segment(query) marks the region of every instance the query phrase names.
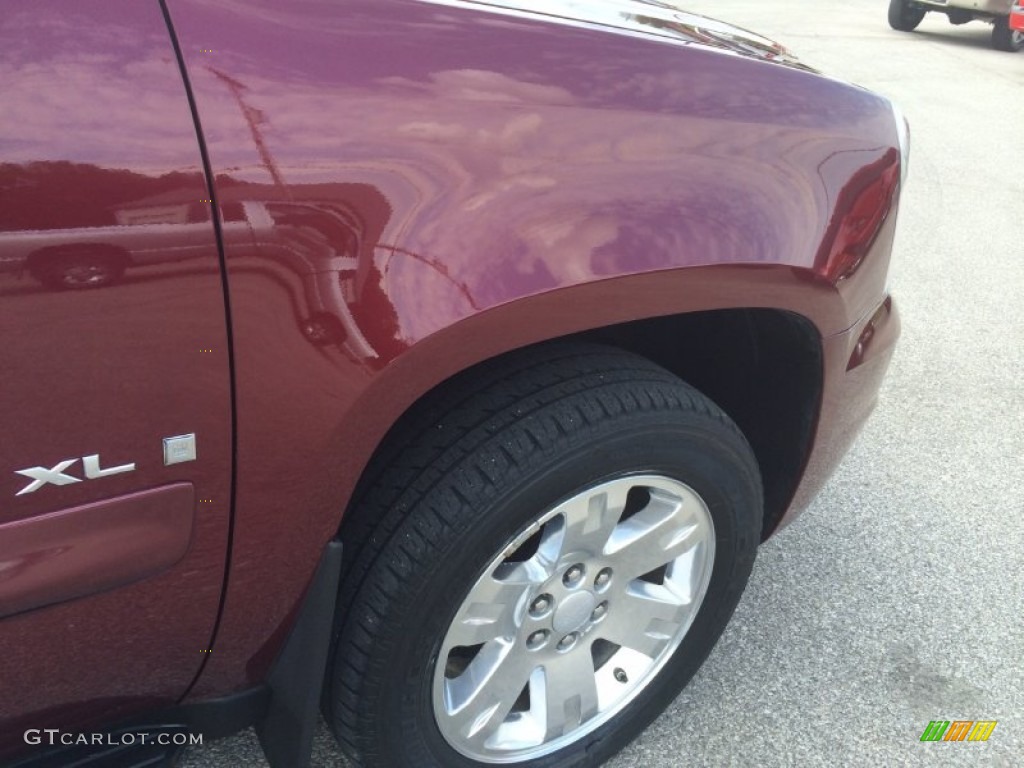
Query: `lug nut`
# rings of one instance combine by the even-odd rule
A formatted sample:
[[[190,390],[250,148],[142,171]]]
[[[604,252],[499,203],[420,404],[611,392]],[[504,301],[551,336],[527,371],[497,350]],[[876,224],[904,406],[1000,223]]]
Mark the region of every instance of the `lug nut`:
[[[608,604],[606,601],[597,605],[593,610],[590,619],[593,622],[598,621],[606,615],[608,608]]]
[[[586,568],[581,564],[575,564],[567,569],[563,577],[563,583],[567,586],[575,586],[582,578]]]
[[[558,650],[563,651],[567,650],[573,646],[577,639],[577,634],[574,632],[563,637],[559,642],[557,646]]]
[[[621,668],[614,668],[613,675],[616,681],[620,683],[628,683],[628,677],[625,671]]]
[[[533,650],[540,648],[546,643],[549,633],[547,630],[539,630],[530,634],[526,641],[528,649]]]
[[[543,616],[551,607],[553,600],[549,594],[542,594],[534,599],[530,607],[530,613],[535,617]]]
[[[603,568],[597,575],[595,579],[595,587],[599,589],[605,587],[610,582],[612,575],[612,568]]]

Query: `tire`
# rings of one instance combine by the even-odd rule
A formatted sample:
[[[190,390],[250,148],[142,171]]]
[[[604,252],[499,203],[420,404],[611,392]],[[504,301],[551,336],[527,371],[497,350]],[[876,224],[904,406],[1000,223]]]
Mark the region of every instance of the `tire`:
[[[317,312],[301,321],[300,326],[303,335],[307,341],[315,346],[324,346],[343,343],[347,335],[343,324],[334,314],[327,312]]]
[[[992,47],[998,50],[1009,52],[1017,52],[1024,49],[1024,32],[1014,30],[1009,27],[1009,16],[1000,16],[995,19],[993,27],[992,38]]]
[[[103,250],[84,249],[80,251],[42,255],[32,269],[33,275],[49,290],[84,290],[104,287],[118,282],[123,276],[126,266],[126,259],[120,254]]]
[[[888,23],[894,30],[911,32],[920,24],[927,12],[923,7],[914,7],[909,0],[890,0],[888,11]]]
[[[334,646],[325,696],[327,722],[356,764],[368,768],[473,768],[494,763],[538,768],[598,766],[629,742],[675,698],[702,663],[724,629],[747,583],[761,532],[762,494],[758,465],[746,440],[725,414],[699,392],[642,358],[606,347],[555,345],[506,358],[455,381],[398,429],[360,491],[345,530],[346,546],[357,551],[339,596],[340,635]],[[478,678],[495,682],[475,689]]]

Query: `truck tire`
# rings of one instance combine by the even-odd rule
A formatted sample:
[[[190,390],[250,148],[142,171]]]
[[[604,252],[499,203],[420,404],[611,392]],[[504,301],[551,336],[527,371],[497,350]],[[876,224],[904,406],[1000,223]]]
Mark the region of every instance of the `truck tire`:
[[[920,24],[927,12],[924,8],[915,5],[909,0],[890,0],[888,11],[888,22],[893,29],[907,32],[912,31]]]
[[[996,18],[993,25],[992,38],[992,46],[997,50],[1009,52],[1017,52],[1024,49],[1024,33],[1018,30],[1014,30],[1009,27],[1009,16],[1001,16]]]
[[[340,634],[334,646],[325,695],[327,722],[356,764],[368,768],[476,768],[497,763],[528,768],[597,767],[636,736],[674,699],[700,666],[724,629],[749,578],[761,530],[762,492],[758,465],[742,433],[714,403],[668,372],[633,354],[597,346],[554,345],[500,360],[454,382],[398,430],[352,510],[356,554],[339,597]]]
[[[91,246],[50,253],[40,253],[30,268],[34,277],[47,288],[54,290],[82,290],[104,287],[118,282],[123,275],[127,264],[127,258],[119,251]]]

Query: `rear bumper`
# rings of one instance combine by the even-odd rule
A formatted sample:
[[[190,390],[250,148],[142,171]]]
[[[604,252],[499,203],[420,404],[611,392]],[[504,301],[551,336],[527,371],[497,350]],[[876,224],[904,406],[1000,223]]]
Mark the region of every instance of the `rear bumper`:
[[[1011,6],[1011,0],[949,0],[949,2],[940,2],[936,0],[919,0],[920,4],[935,10],[953,9],[973,12],[985,15],[1004,16],[1008,14]]]
[[[877,404],[878,394],[900,333],[900,318],[891,296],[887,296],[877,308],[851,329],[823,340],[823,388],[821,405],[815,437],[802,479],[789,508],[777,527],[776,532],[793,520],[809,505],[839,464]]]

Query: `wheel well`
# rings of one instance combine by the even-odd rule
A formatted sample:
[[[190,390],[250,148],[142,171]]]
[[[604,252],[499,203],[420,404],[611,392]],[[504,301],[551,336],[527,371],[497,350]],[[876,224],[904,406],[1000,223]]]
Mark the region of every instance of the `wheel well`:
[[[820,334],[809,320],[794,313],[769,309],[718,310],[647,319],[585,332],[579,337],[627,349],[665,367],[710,398],[730,416],[742,430],[756,455],[762,475],[765,502],[762,538],[767,538],[774,530],[790,502],[800,480],[813,437],[823,387],[823,366]]]
[[[550,340],[599,343],[629,351],[664,367],[709,397],[735,421],[755,452],[761,473],[765,499],[762,539],[772,534],[791,500],[804,467],[819,410],[823,372],[820,336],[811,321],[794,313],[765,309],[737,309],[697,312],[621,323]],[[411,405],[382,440],[359,481],[353,501],[389,462],[389,458],[404,441],[408,426],[429,417],[432,405],[448,386],[464,386],[478,368],[474,366],[438,384]],[[342,526],[343,535],[359,540],[368,535],[374,523],[346,513]],[[363,530],[345,530],[348,522]]]

